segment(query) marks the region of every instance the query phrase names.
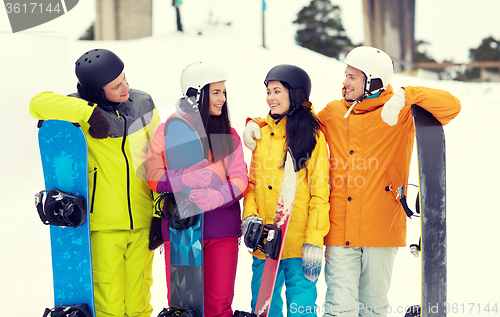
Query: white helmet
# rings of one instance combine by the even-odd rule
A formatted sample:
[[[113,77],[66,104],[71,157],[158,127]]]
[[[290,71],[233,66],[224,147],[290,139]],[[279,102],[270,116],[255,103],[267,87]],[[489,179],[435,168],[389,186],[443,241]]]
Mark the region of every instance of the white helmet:
[[[180,80],[181,88],[183,96],[196,96],[196,100],[198,101],[201,90],[205,85],[216,82],[226,81],[227,77],[226,73],[222,66],[212,62],[206,61],[201,62],[195,62],[188,65],[182,72]]]
[[[365,75],[364,98],[382,90],[386,90],[393,74],[393,63],[388,54],[381,50],[373,47],[363,46],[359,46],[350,51],[344,60],[344,63],[362,71]]]

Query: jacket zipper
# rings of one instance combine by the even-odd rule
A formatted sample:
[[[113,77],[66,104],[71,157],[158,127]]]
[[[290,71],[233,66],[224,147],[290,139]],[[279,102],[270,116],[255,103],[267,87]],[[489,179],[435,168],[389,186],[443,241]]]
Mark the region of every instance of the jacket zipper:
[[[93,209],[95,200],[96,187],[97,183],[97,169],[98,168],[94,167],[94,175],[93,177],[94,181],[93,185],[94,184],[92,191],[92,197],[90,209],[90,213],[93,213]]]
[[[133,220],[131,204],[130,191],[130,170],[128,158],[126,154],[125,147],[126,140],[127,136],[127,121],[125,115],[123,118],[124,122],[123,139],[121,149],[125,160],[127,173],[127,201],[129,217],[130,225],[130,230],[134,230],[134,225]],[[116,111],[119,118],[120,118],[118,111]]]

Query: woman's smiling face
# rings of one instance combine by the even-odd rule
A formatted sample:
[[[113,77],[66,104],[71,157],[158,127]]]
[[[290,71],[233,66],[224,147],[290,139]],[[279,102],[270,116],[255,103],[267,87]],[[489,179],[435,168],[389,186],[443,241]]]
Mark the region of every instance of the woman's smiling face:
[[[266,100],[270,108],[271,114],[283,115],[288,113],[290,108],[290,104],[289,91],[284,87],[280,81],[269,81],[267,85],[267,95]]]
[[[209,114],[213,116],[221,116],[222,108],[226,100],[226,90],[224,81],[219,81],[221,82],[210,83],[209,88],[209,94],[210,98],[209,107]]]

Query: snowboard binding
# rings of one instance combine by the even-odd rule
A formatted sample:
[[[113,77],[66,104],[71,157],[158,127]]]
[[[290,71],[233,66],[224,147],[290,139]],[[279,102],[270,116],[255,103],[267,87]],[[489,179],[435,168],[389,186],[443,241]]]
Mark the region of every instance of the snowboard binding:
[[[412,254],[416,257],[418,257],[421,250],[421,237],[418,244],[411,244],[410,246],[410,250]]]
[[[411,184],[407,184],[402,186],[397,189],[397,198],[400,202],[408,218],[415,217],[420,217],[420,204],[419,193],[417,193],[416,201],[415,206],[415,213],[409,208],[407,202],[407,198],[405,194],[405,189],[406,187],[411,185],[412,186],[418,187],[418,186]],[[415,257],[419,257],[419,254],[421,250],[421,243],[420,239],[418,244],[411,244],[410,247],[410,251]]]
[[[47,308],[45,310],[43,317],[48,317],[46,316],[53,317],[92,317],[91,311],[88,305],[85,302],[84,304],[72,305],[61,305],[51,309]]]
[[[172,206],[169,210],[169,221],[171,229],[181,230],[185,230],[191,227],[197,223],[200,217],[199,212],[196,205],[189,200],[186,196],[179,192],[175,194],[175,199],[171,199]],[[184,217],[183,219],[182,215],[191,215],[193,216]]]
[[[414,305],[407,308],[406,313],[404,317],[420,317],[421,315],[421,307],[418,305]]]
[[[35,204],[41,220],[46,225],[51,225],[65,227],[71,227],[75,228],[80,226],[84,223],[86,216],[86,207],[85,198],[79,195],[75,196],[69,193],[55,189],[43,190],[35,194]],[[43,201],[43,197],[45,192],[48,192],[44,204]]]
[[[180,192],[175,194],[168,192],[163,192],[155,201],[155,214],[160,216],[160,218],[168,220],[171,228],[178,230],[184,230],[189,228],[198,222],[199,216],[199,210],[196,209],[196,205],[194,204]],[[185,218],[181,218],[181,212],[183,214],[194,215]],[[178,204],[175,198],[178,198]],[[162,201],[165,201],[162,207]]]
[[[416,213],[413,212],[408,206],[407,202],[407,198],[405,194],[405,188],[410,185],[417,187],[419,187],[418,186],[411,184],[407,184],[400,187],[397,190],[397,200],[398,198],[407,216],[411,219],[412,216],[416,217],[420,217],[420,206],[419,193],[417,193],[416,202]]]
[[[165,308],[159,313],[158,317],[200,317],[199,313],[196,309],[188,307],[168,307],[170,308]]]
[[[156,215],[157,215],[162,219],[166,219],[168,220],[167,214],[169,214],[170,210],[175,202],[174,198],[174,194],[170,192],[163,192],[155,199],[154,204],[154,210]],[[163,204],[162,206],[162,202],[164,202]]]
[[[257,317],[257,315],[253,313],[250,313],[236,310],[233,315],[233,317]]]
[[[244,240],[245,244],[251,253],[257,250],[262,251],[267,257],[276,260],[278,259],[281,243],[282,236],[281,231],[278,227],[270,224],[265,225],[261,223],[254,223],[249,224],[247,231],[245,235]]]

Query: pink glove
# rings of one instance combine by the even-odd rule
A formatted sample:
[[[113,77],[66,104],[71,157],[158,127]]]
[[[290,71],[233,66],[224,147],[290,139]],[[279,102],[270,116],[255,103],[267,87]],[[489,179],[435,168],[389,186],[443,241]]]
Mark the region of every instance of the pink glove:
[[[190,194],[189,200],[196,204],[201,210],[206,211],[212,210],[224,204],[224,198],[220,191],[212,188],[204,188],[202,189],[193,189]]]
[[[207,166],[209,160],[205,159],[189,168],[183,170],[182,177],[182,181],[184,185],[188,188],[199,188],[208,187],[212,179],[213,169]]]

